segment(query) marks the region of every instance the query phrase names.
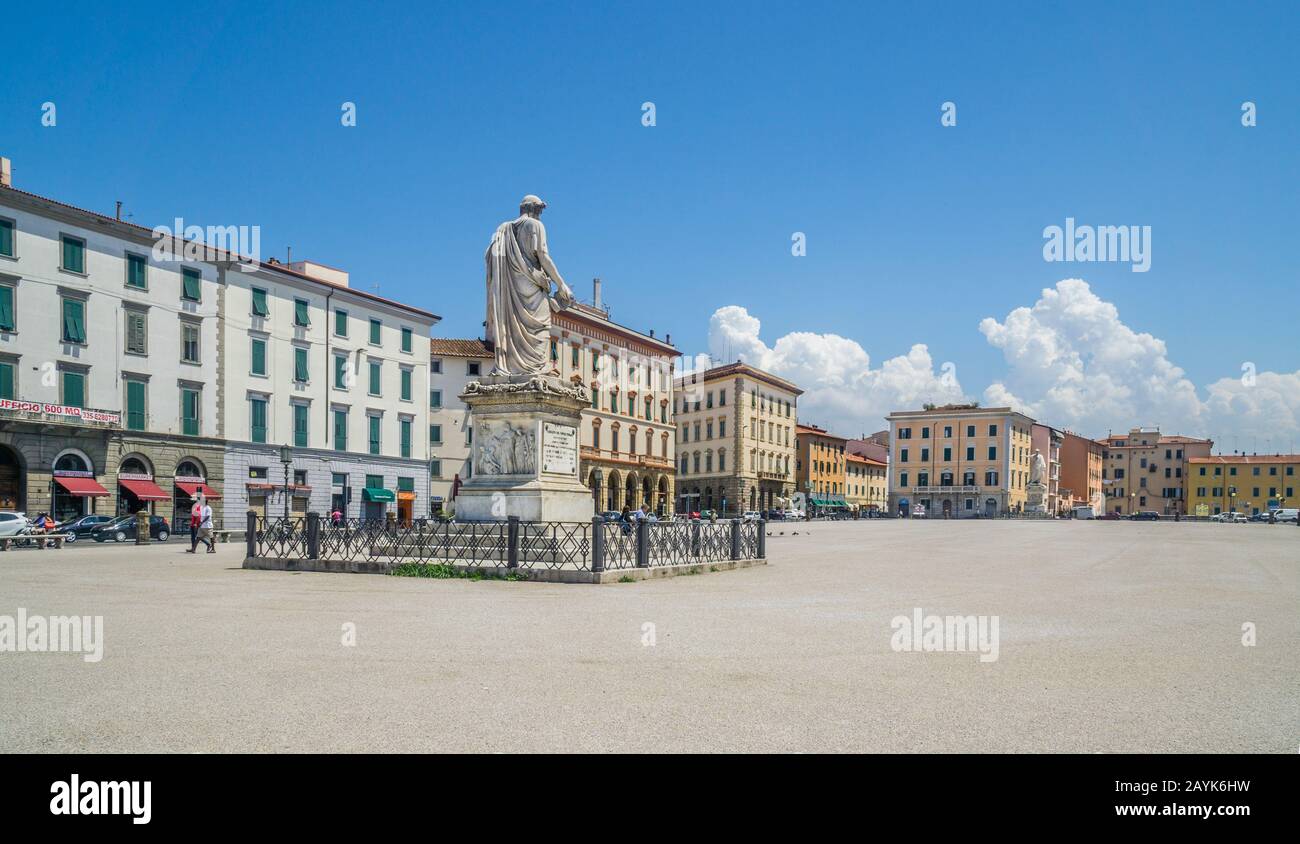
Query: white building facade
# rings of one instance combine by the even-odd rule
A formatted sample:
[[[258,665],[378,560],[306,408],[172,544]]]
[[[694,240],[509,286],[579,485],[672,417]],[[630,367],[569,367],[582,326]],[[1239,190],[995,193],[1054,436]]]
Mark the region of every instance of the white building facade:
[[[386,519],[391,512],[401,523],[429,514],[429,334],[438,316],[349,287],[347,273],[310,262],[290,264],[262,263],[252,273],[233,267],[221,270],[224,296],[222,327],[223,406],[221,434],[227,443],[224,471],[227,481],[226,520],[243,519],[248,509],[270,518],[339,511],[349,518]],[[281,460],[281,446],[288,446],[291,462],[286,469]]]
[[[493,357],[490,349],[482,340],[436,339],[431,340],[430,361],[429,420],[428,432],[430,455],[429,469],[431,506],[433,511],[448,510],[458,483],[470,479],[472,429],[468,408],[458,399],[467,384],[490,372]]]

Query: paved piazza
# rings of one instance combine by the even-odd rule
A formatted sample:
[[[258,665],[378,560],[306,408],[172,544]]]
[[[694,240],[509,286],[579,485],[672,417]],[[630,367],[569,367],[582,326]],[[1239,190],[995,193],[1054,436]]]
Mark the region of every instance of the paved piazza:
[[[99,664],[68,654],[0,653],[0,751],[837,751],[1298,752],[1300,730],[1300,529],[1288,526],[1104,522],[877,522],[774,525],[767,567],[640,583],[588,586],[408,579],[377,576],[243,571],[240,545],[221,546],[218,555],[185,555],[182,547],[96,546],[0,553],[0,614],[103,615],[105,651]],[[891,648],[891,619],[920,608],[927,614],[999,616],[999,659],[982,663],[974,653],[899,653]],[[343,624],[356,624],[356,646],[341,645]],[[1257,645],[1242,646],[1244,622],[1256,625]]]

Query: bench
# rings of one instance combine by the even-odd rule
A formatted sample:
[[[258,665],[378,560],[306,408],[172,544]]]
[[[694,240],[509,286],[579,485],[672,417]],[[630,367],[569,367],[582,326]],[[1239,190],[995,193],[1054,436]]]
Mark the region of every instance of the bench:
[[[39,550],[52,546],[57,549],[62,548],[66,539],[66,534],[25,534],[0,537],[0,551],[7,551],[14,546],[27,546],[34,545]]]

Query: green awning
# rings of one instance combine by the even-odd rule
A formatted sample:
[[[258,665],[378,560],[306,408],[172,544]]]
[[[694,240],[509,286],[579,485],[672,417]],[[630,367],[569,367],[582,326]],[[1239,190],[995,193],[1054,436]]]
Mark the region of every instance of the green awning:
[[[363,500],[371,502],[391,502],[395,501],[395,494],[390,490],[382,488],[374,488],[366,487],[362,489],[363,495]]]
[[[811,502],[816,506],[827,506],[827,500],[819,496],[811,496]]]

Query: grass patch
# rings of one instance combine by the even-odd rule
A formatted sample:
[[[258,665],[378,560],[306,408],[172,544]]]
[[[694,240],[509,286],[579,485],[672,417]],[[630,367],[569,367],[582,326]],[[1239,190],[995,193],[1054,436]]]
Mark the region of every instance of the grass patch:
[[[635,579],[628,575],[622,575],[617,582],[622,583],[629,583],[636,582]]]
[[[460,569],[448,563],[404,563],[390,569],[388,574],[392,576],[443,579],[464,579],[474,581],[490,580],[513,581],[524,581],[528,579],[527,574],[519,571],[501,575],[481,569]]]

